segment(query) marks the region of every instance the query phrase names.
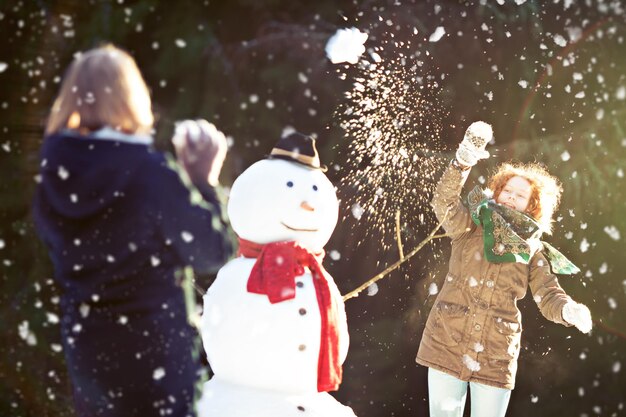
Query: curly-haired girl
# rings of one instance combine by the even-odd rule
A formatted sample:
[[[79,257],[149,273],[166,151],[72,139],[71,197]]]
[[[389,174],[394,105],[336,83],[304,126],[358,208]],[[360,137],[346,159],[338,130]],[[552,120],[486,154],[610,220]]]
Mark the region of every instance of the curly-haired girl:
[[[448,274],[427,321],[416,360],[420,364],[428,367],[430,417],[463,415],[468,384],[470,388],[472,417],[504,417],[514,384],[522,329],[517,301],[524,297],[529,286],[542,314],[551,321],[568,326],[574,325],[585,334],[591,330],[592,322],[588,307],[573,301],[560,286],[555,274],[572,274],[580,271],[552,246],[540,240],[542,233],[551,234],[552,216],[558,205],[562,189],[559,181],[538,164],[502,164],[488,182],[488,191],[476,186],[469,194],[466,207],[461,201],[460,194],[470,169],[479,160],[490,155],[484,149],[492,135],[491,127],[483,122],[475,122],[467,131],[454,160],[440,179],[431,203],[446,232],[452,236],[452,248]]]

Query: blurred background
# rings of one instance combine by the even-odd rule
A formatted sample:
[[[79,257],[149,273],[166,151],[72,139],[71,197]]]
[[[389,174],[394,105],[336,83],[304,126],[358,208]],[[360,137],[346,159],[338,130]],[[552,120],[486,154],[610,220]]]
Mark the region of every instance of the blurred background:
[[[484,120],[494,125],[493,157],[474,168],[468,184],[483,183],[496,164],[507,159],[542,162],[562,180],[565,190],[551,242],[583,270],[579,275],[560,277],[560,283],[573,298],[590,306],[596,325],[589,336],[547,321],[540,314],[530,294],[520,302],[524,329],[516,384],[507,416],[626,416],[626,181],[626,19],[622,0],[349,1],[345,0],[180,0],[176,2],[149,0],[0,0],[0,416],[73,416],[58,326],[58,294],[47,253],[35,236],[29,212],[44,124],[64,71],[74,54],[109,41],[132,53],[150,86],[156,115],[156,147],[169,151],[174,121],[186,118],[207,118],[227,134],[231,146],[221,180],[227,187],[248,166],[267,155],[286,127],[317,136],[318,149],[341,198],[340,221],[328,246],[325,264],[344,295],[400,258],[395,228],[397,212],[405,254],[417,245],[436,224],[427,204],[434,183],[471,121]],[[441,287],[447,265],[448,241],[438,239],[373,287],[346,303],[352,343],[337,398],[362,417],[428,416],[426,370],[413,362],[426,318],[436,296],[429,294],[433,283]],[[374,189],[359,181],[371,161],[361,143],[365,143],[361,105],[371,95],[392,114],[378,127],[395,135],[389,153],[403,149],[420,154],[412,176],[391,173]],[[377,94],[372,85],[356,86],[368,65],[331,64],[323,48],[338,28],[355,27],[369,35],[363,60],[378,62],[393,92],[398,84],[411,91],[401,108]],[[421,115],[402,126],[393,125],[394,113]],[[200,284],[208,287],[212,277],[201,277]]]

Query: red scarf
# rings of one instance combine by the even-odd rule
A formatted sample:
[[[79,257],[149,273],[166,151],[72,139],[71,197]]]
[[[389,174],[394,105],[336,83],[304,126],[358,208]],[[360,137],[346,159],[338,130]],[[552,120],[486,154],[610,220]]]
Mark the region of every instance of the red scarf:
[[[318,392],[334,391],[338,389],[342,376],[342,369],[339,358],[339,339],[337,306],[333,301],[325,272],[321,264],[325,252],[313,254],[294,242],[277,242],[264,245],[256,243],[239,238],[239,254],[249,258],[257,258],[250,275],[247,285],[248,292],[267,295],[272,304],[295,298],[296,290],[296,277],[304,274],[304,268],[308,267],[312,274],[321,316],[321,334],[318,364],[318,375],[317,386]]]

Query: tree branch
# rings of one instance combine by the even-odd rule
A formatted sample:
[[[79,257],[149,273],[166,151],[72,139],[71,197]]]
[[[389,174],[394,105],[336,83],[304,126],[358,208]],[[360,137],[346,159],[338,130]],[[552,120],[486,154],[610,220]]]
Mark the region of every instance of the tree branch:
[[[435,234],[440,228],[447,217],[447,212],[446,215],[424,240],[418,244],[418,246],[405,256],[401,258],[381,272],[373,277],[357,288],[343,296],[344,301],[358,296],[360,292],[381,279],[396,269],[422,249],[426,244],[435,239],[451,236],[453,234],[445,233],[437,235]]]

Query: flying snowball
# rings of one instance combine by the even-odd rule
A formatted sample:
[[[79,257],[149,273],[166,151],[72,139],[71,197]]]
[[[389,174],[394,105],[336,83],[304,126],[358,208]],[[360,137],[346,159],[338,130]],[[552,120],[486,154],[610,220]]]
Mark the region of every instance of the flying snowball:
[[[368,34],[360,31],[355,27],[348,29],[339,29],[328,41],[325,48],[326,53],[331,62],[335,64],[346,62],[352,64],[356,64],[361,56],[365,51],[364,44],[368,37]]]

